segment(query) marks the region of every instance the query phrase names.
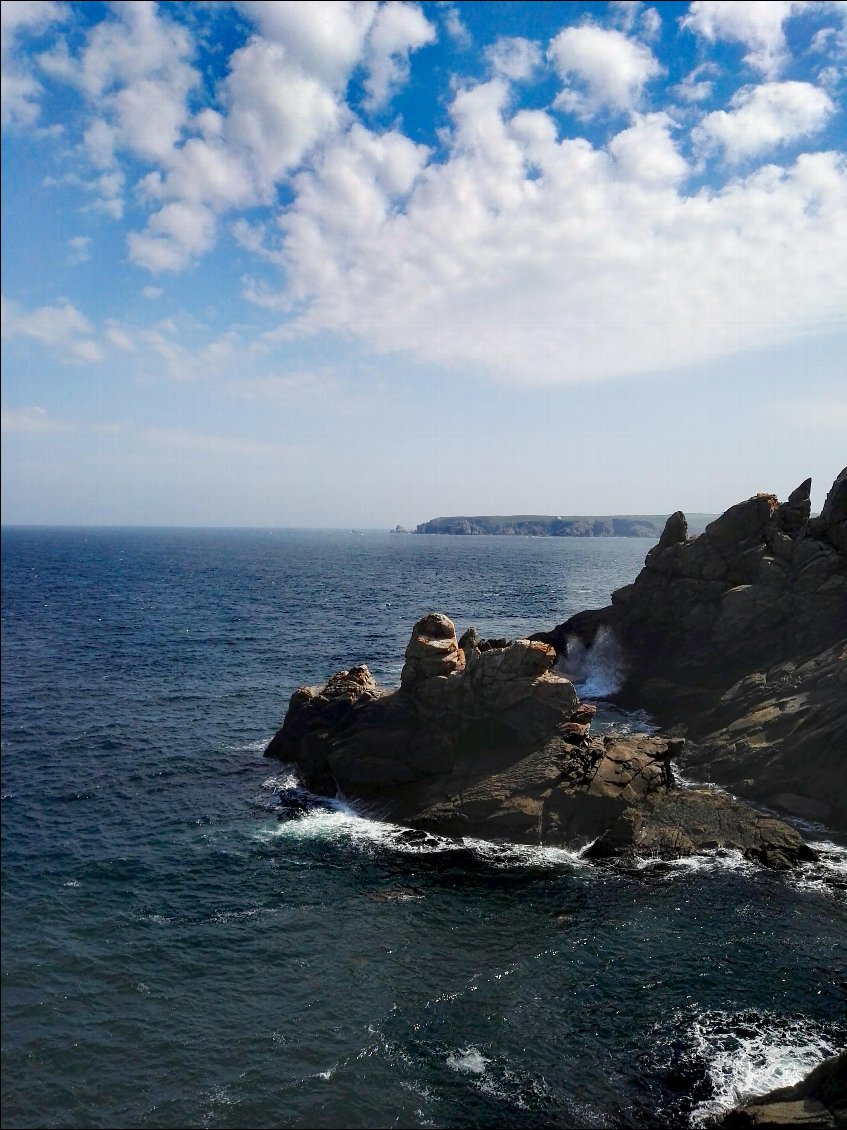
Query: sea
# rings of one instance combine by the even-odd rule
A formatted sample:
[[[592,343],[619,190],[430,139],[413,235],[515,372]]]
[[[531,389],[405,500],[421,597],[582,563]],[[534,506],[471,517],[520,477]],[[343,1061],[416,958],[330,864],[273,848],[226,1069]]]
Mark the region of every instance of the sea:
[[[2,533],[2,1123],[8,1127],[699,1127],[743,1097],[790,1083],[847,1042],[847,851],[833,829],[804,826],[823,859],[787,876],[760,869],[725,851],[669,864],[645,859],[624,870],[590,863],[574,850],[447,840],[419,847],[353,801],[304,795],[292,767],[262,758],[295,689],[363,661],[382,685],[396,686],[412,623],[433,609],[488,636],[521,637],[608,601],[611,590],[634,579],[652,542],[639,539],[418,536],[366,531],[9,528]],[[622,713],[606,702],[620,674],[610,657],[574,672],[583,696],[600,702],[598,728],[650,729],[648,716]]]

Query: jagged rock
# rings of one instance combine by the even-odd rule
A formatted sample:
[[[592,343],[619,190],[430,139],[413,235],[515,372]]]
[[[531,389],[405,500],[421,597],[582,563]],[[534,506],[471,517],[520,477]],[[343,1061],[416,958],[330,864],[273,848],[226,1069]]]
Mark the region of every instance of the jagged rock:
[[[657,545],[649,552],[648,557],[657,556],[665,549],[670,546],[686,542],[688,538],[688,525],[686,517],[682,511],[677,511],[668,517]]]
[[[685,723],[694,739],[684,755],[685,766],[748,796],[839,827],[847,827],[847,713],[844,709],[847,636],[847,468],[836,478],[819,518],[809,519],[811,481],[805,480],[782,505],[772,494],[760,494],[729,509],[694,539],[682,540],[682,515],[673,515],[634,582],[613,593],[610,607],[578,614],[549,632],[535,635],[564,654],[573,637],[590,649],[601,628],[613,631],[623,651],[627,673],[620,703],[649,709],[664,724]],[[769,686],[740,688],[745,678],[760,674]]]
[[[822,525],[822,532],[837,549],[847,554],[847,468],[845,468],[836,479],[825,501],[819,520]]]
[[[808,478],[790,494],[787,502],[780,504],[778,512],[778,522],[780,529],[785,531],[789,536],[795,537],[809,520],[811,512],[811,505],[810,496],[812,479]]]

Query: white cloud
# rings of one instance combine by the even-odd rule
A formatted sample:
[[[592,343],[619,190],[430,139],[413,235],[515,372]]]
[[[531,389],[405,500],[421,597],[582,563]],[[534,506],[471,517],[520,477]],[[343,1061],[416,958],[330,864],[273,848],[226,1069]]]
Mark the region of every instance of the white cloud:
[[[5,433],[36,435],[41,434],[52,434],[69,430],[70,426],[68,422],[49,413],[45,408],[38,406],[28,406],[16,408],[9,408],[4,406],[0,411],[0,429]]]
[[[519,37],[501,37],[485,50],[486,58],[495,72],[515,81],[524,81],[530,79],[540,64],[542,59],[539,47],[535,42]]]
[[[377,4],[372,0],[340,0],[328,3],[311,0],[244,0],[236,6],[257,25],[265,38],[282,46],[288,59],[329,89],[336,91],[344,89],[353,70],[364,55],[366,39],[377,13]]]
[[[688,165],[678,151],[670,135],[674,123],[665,112],[645,115],[636,115],[634,124],[614,137],[607,146],[622,176],[645,185],[673,185],[684,179],[689,173]]]
[[[113,323],[106,328],[104,336],[107,342],[115,348],[125,352],[130,352],[136,350],[136,345],[131,335],[118,325]]]
[[[711,42],[722,40],[741,43],[748,49],[744,60],[767,77],[778,75],[786,60],[787,52],[783,23],[806,6],[799,0],[694,0],[680,24]]]
[[[604,110],[626,114],[638,108],[644,87],[648,81],[662,73],[662,68],[648,47],[616,30],[585,23],[581,26],[564,28],[549,44],[548,55],[566,86],[556,99],[556,106],[586,118]]]
[[[69,251],[68,256],[68,261],[69,265],[77,265],[90,260],[91,256],[90,251],[91,241],[91,237],[81,236],[71,237],[67,242]]]
[[[119,154],[124,151],[149,162],[166,162],[175,153],[190,119],[188,98],[201,79],[191,63],[195,46],[186,27],[163,14],[163,8],[148,0],[112,5],[109,17],[92,26],[78,56],[72,56],[63,40],[38,57],[42,70],[55,79],[74,85],[88,100],[94,116],[84,132],[83,149],[90,162],[104,173],[90,185],[100,192],[102,210],[117,219],[122,218],[124,177],[117,166]]]
[[[660,14],[656,8],[644,6],[643,0],[613,0],[609,6],[616,24],[625,32],[630,33],[637,31],[644,39],[652,40],[658,37],[661,31],[662,23]]]
[[[205,379],[227,371],[232,362],[246,353],[245,345],[236,331],[228,330],[205,344],[194,348],[182,343],[177,325],[166,319],[151,329],[143,331],[137,338],[162,365],[170,378],[179,381],[195,381]]]
[[[38,101],[43,89],[28,63],[19,56],[18,50],[25,36],[41,33],[51,26],[64,21],[68,15],[68,5],[50,0],[5,0],[0,7],[0,101],[3,127],[18,126],[30,126],[37,121],[40,111]]]
[[[641,35],[650,42],[660,37],[662,28],[662,20],[658,9],[653,7],[648,7],[642,12],[639,22]]]
[[[383,108],[396,89],[408,79],[410,68],[410,53],[436,40],[435,28],[427,20],[417,5],[396,0],[380,6],[368,36],[366,63],[368,74],[364,84],[367,95],[367,106],[373,110]]]
[[[708,114],[692,132],[692,139],[697,147],[707,152],[722,148],[728,161],[732,162],[759,155],[782,145],[813,135],[823,128],[835,108],[829,96],[819,88],[806,82],[780,82],[742,88],[732,98],[729,111],[720,110]]]
[[[507,85],[497,80],[457,94],[452,107],[454,126],[447,160],[431,164],[400,135],[381,139],[360,129],[330,146],[314,171],[298,176],[296,202],[282,218],[285,300],[297,316],[280,334],[333,331],[353,335],[378,350],[405,352],[424,362],[475,367],[518,382],[567,382],[653,371],[700,362],[798,337],[809,328],[843,326],[847,283],[838,233],[847,225],[847,177],[842,159],[832,153],[804,154],[787,169],[767,166],[718,190],[703,188],[688,196],[676,187],[687,171],[671,140],[672,121],[663,114],[639,116],[603,150],[582,139],[558,139],[554,120],[538,110],[507,116]],[[386,183],[391,159],[405,169],[406,190],[393,202]]]
[[[83,361],[100,361],[103,355],[98,345],[92,340],[93,328],[88,319],[66,299],[62,299],[54,306],[45,306],[26,311],[18,304],[4,298],[2,308],[3,337],[27,337],[56,350],[66,359],[70,356]]]
[[[439,5],[439,13],[442,17],[447,34],[454,44],[461,49],[468,49],[472,43],[472,38],[457,8],[451,3],[444,3]]]
[[[384,10],[371,3],[273,3],[239,3],[238,7],[261,31],[230,56],[228,73],[219,90],[222,112],[206,109],[191,122],[202,136],[190,138],[177,149],[165,138],[159,158],[163,171],[146,177],[142,185],[147,198],[167,202],[151,218],[145,230],[129,236],[130,259],[151,271],[180,271],[211,247],[216,239],[217,217],[230,210],[274,202],[277,184],[287,179],[319,143],[347,128],[353,117],[343,98],[352,71],[360,62],[370,66],[369,88],[373,101],[386,96],[402,74],[409,49],[433,36],[430,25],[413,5],[393,5]],[[148,157],[155,158],[152,141],[147,143]],[[179,124],[176,115],[170,119],[171,133]]]
[[[132,261],[154,273],[182,270],[195,258],[210,250],[214,243],[215,231],[215,221],[213,213],[204,206],[175,201],[168,204],[152,216],[144,233],[130,233],[128,240],[129,254]]]
[[[142,287],[142,296],[148,300],[154,300],[160,297],[163,292],[162,288],[150,285]]]
[[[694,104],[711,99],[714,86],[713,77],[720,72],[715,64],[708,62],[699,65],[690,71],[681,82],[671,88],[671,93],[685,104]]]

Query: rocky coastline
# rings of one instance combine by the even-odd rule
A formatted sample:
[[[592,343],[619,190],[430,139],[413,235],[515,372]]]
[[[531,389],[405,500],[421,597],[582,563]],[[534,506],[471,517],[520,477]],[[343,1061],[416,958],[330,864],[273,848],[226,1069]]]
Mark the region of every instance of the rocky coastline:
[[[689,775],[725,786],[735,794],[841,832],[847,830],[847,468],[836,478],[819,517],[810,517],[810,479],[804,482],[781,504],[774,495],[760,494],[731,508],[691,539],[682,512],[672,515],[634,583],[614,593],[609,607],[583,612],[538,637],[565,657],[576,641],[590,652],[602,632],[612,632],[623,650],[627,673],[618,702],[647,709],[660,724],[688,738],[680,764]]]
[[[489,535],[547,537],[634,537],[657,538],[666,523],[667,515],[568,516],[522,515],[502,516],[478,515],[434,518],[417,525],[414,532],[418,534],[444,534],[464,536]],[[700,532],[714,515],[692,515],[690,525],[693,530]]]
[[[626,860],[645,855],[663,859],[718,849],[739,850],[750,860],[781,870],[816,856],[797,831],[756,804],[842,828],[847,824],[845,689],[847,685],[847,469],[836,479],[820,517],[811,519],[808,480],[781,505],[773,495],[759,495],[732,508],[691,539],[683,513],[672,514],[634,583],[615,593],[608,608],[584,612],[529,640],[481,640],[472,627],[458,640],[452,620],[432,612],[414,624],[398,689],[379,688],[363,664],[334,674],[324,686],[298,689],[265,755],[296,764],[306,789],[323,796],[344,795],[375,815],[426,834],[575,847],[596,860]],[[595,735],[590,731],[596,705],[579,701],[572,683],[555,667],[575,644],[590,651],[601,633],[613,632],[623,650],[627,672],[620,702],[649,709],[665,728],[662,734]],[[701,780],[728,785],[736,796],[715,788],[679,787],[673,765]]]

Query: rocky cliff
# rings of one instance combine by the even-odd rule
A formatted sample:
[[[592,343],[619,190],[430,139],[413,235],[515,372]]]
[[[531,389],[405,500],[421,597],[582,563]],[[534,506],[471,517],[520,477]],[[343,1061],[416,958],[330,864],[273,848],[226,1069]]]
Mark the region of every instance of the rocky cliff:
[[[819,517],[810,518],[810,479],[802,484],[781,504],[774,495],[760,494],[729,509],[695,538],[689,537],[684,514],[672,514],[634,583],[614,593],[609,608],[581,613],[538,638],[564,655],[575,638],[590,649],[601,626],[612,629],[622,647],[628,668],[620,700],[648,708],[663,724],[687,726],[686,768],[700,777],[726,784],[738,793],[847,830],[847,500],[847,468],[836,478]]]

